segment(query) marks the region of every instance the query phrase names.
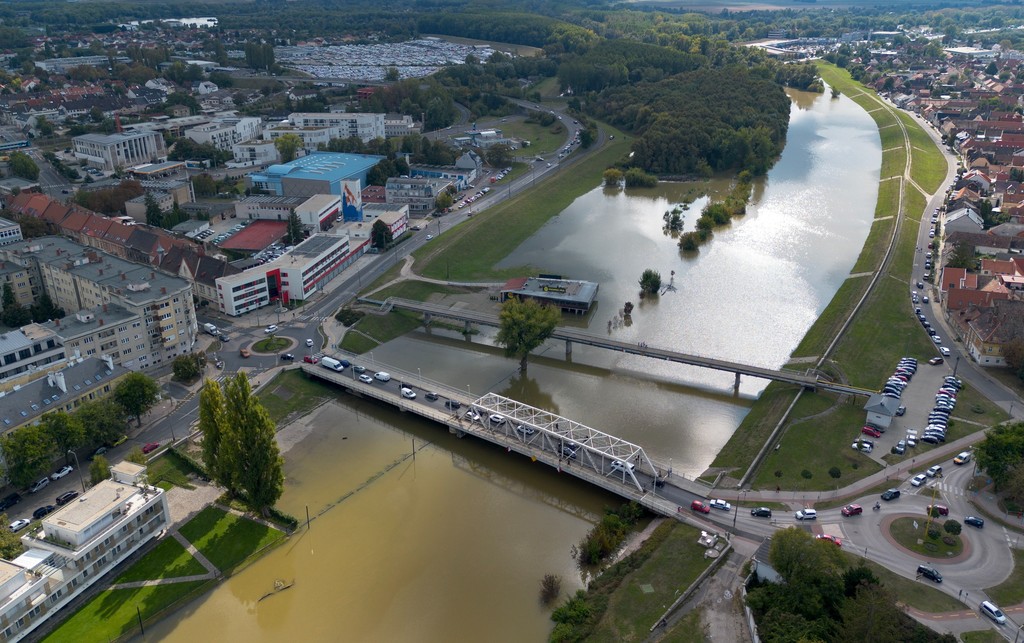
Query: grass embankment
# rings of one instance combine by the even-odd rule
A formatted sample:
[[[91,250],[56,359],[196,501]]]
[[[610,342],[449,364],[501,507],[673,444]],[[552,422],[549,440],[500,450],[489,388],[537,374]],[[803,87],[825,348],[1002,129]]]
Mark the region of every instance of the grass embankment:
[[[985,590],[986,594],[998,605],[1005,606],[1017,605],[1024,602],[1024,550],[1010,548],[1014,560],[1014,564],[1010,575],[1003,583]]]
[[[590,156],[517,197],[482,212],[445,233],[449,242],[443,247],[428,246],[414,252],[421,274],[428,277],[458,281],[497,281],[529,272],[527,267],[516,267],[497,270],[493,267],[511,251],[535,233],[544,223],[567,207],[579,196],[599,185],[603,171],[617,162],[628,152],[629,143],[619,135]]]
[[[336,389],[316,378],[308,377],[299,369],[282,370],[259,392],[258,397],[275,424],[279,424],[286,418],[294,413],[299,413],[315,407],[320,400],[336,397],[337,393]]]
[[[67,642],[112,640],[137,631],[139,616],[145,622],[157,618],[174,606],[214,585],[213,579],[157,585],[135,589],[105,590],[84,605],[44,640]],[[228,573],[261,551],[283,540],[284,533],[245,518],[241,518],[209,506],[180,529],[181,533],[222,572]],[[125,571],[116,581],[122,582],[166,579],[205,573],[206,569],[172,538],[167,538]]]
[[[647,541],[634,553],[609,568],[591,582],[586,592],[581,591],[557,609],[553,618],[562,614],[567,622],[559,622],[551,636],[553,640],[617,641],[642,639],[668,606],[707,568],[711,561],[703,557],[704,549],[696,544],[700,530],[675,521],[666,521],[655,530]],[[654,592],[644,593],[647,585]]]
[[[384,300],[390,297],[394,297],[420,301],[426,301],[433,295],[463,294],[473,292],[475,289],[454,287],[428,282],[408,280],[398,283],[381,290],[373,295],[374,299]]]
[[[733,434],[712,463],[711,467],[729,470],[739,475],[748,467],[773,431],[779,420],[792,403],[798,392],[798,387],[773,381],[766,388],[745,417],[741,425]]]
[[[913,164],[911,170],[911,178],[922,188],[929,192],[935,192],[940,188],[946,177],[948,170],[948,162],[942,150],[938,148],[928,132],[906,112],[900,112],[899,117],[906,127],[913,156]]]
[[[422,323],[417,315],[404,311],[394,310],[387,314],[367,314],[346,333],[341,343],[341,348],[354,353],[361,354],[372,350],[379,345],[398,337],[418,327]]]
[[[860,558],[848,553],[844,553],[851,567],[862,563],[870,569],[885,587],[893,591],[897,599],[901,603],[928,613],[938,613],[963,609],[964,605],[952,597],[934,588],[898,575],[892,571],[872,561]]]
[[[862,404],[856,402],[836,405],[834,395],[803,395],[791,414],[795,418],[807,418],[790,422],[783,437],[779,441],[780,449],[769,451],[753,480],[753,486],[757,488],[772,488],[778,486],[788,490],[809,491],[829,490],[844,486],[881,469],[880,465],[865,455],[851,448],[851,444],[858,436],[863,420]]]

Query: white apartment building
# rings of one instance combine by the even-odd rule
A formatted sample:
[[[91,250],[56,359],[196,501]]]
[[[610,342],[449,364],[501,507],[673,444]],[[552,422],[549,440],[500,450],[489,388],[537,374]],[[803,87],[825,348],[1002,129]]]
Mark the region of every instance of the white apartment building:
[[[339,138],[337,129],[332,127],[297,127],[287,122],[269,126],[263,131],[263,139],[273,141],[286,134],[294,134],[302,140],[302,148],[309,153],[327,146],[331,139]]]
[[[110,134],[86,134],[72,138],[75,158],[86,161],[89,166],[110,171],[120,167],[125,168],[138,164],[166,160],[166,150],[163,137],[159,132],[147,131],[138,132],[121,132]]]
[[[12,561],[0,561],[0,641],[13,643],[24,639],[49,618],[160,533],[169,524],[169,511],[164,490],[144,483],[145,467],[125,461],[111,467],[112,479],[101,481],[76,500],[65,505],[43,519],[40,527],[20,538],[27,550]]]
[[[378,113],[296,113],[289,114],[288,121],[291,125],[298,128],[330,128],[334,130],[333,138],[349,138],[354,136],[359,138],[364,142],[368,142],[377,138],[385,138],[386,134],[385,125],[385,115]]]
[[[412,134],[419,134],[421,131],[421,127],[415,123],[411,116],[399,114],[386,114],[384,120],[385,136],[388,138],[400,138]]]
[[[0,218],[0,245],[4,245],[23,240],[22,231],[19,224],[3,218]]]
[[[280,155],[272,141],[252,141],[244,143],[236,143],[231,148],[235,163],[241,166],[258,166],[267,165],[278,163],[280,159]]]
[[[262,132],[262,120],[254,117],[221,117],[212,122],[188,129],[184,132],[184,136],[200,144],[210,144],[220,150],[227,151],[231,150],[235,144],[253,140],[259,138]]]
[[[30,371],[44,371],[49,364],[64,361],[66,356],[64,343],[54,332],[37,324],[29,324],[20,329],[10,330],[0,334],[0,382]]]

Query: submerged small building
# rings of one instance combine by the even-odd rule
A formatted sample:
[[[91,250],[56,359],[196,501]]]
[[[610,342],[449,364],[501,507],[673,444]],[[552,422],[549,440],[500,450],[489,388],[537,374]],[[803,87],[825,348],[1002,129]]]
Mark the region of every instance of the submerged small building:
[[[600,285],[592,282],[562,279],[558,277],[527,277],[510,279],[500,291],[500,301],[503,302],[512,297],[523,299],[533,299],[545,304],[556,306],[563,312],[578,314],[587,314],[595,300]]]

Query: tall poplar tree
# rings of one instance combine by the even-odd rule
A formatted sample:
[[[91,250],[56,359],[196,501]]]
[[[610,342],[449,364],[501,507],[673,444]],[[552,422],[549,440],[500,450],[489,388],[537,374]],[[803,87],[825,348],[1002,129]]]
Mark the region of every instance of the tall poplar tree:
[[[225,403],[224,393],[219,383],[208,378],[200,394],[199,411],[199,429],[203,432],[202,452],[204,462],[211,479],[224,488],[233,496],[236,492],[234,481],[234,467],[230,459],[232,449],[224,448],[225,440],[230,438],[230,428]]]
[[[266,410],[258,399],[254,397],[247,377],[244,373],[238,373],[234,378],[227,381],[225,389],[226,409],[230,424],[226,440],[221,440],[221,459],[228,453],[234,469],[234,480],[238,490],[244,494],[251,509],[265,516],[269,515],[269,510],[282,495],[284,482],[283,463],[275,437],[275,426]]]

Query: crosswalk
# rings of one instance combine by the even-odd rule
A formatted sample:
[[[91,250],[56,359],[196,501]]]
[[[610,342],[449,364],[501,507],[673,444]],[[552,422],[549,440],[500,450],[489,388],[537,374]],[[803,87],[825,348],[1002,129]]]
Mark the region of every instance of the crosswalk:
[[[328,314],[303,314],[295,317],[296,320],[305,321],[322,322],[332,317]]]
[[[907,495],[913,495],[930,496],[936,487],[943,497],[963,497],[967,495],[963,489],[952,484],[944,482],[931,482],[931,483],[917,487],[910,486],[902,492]]]

